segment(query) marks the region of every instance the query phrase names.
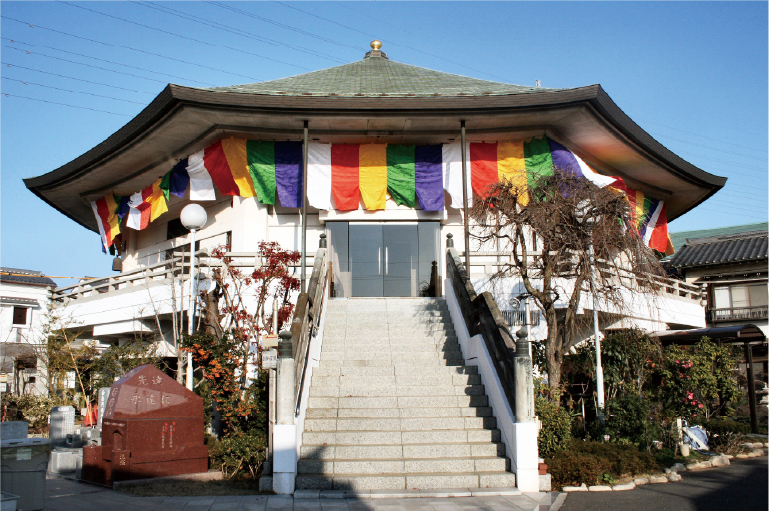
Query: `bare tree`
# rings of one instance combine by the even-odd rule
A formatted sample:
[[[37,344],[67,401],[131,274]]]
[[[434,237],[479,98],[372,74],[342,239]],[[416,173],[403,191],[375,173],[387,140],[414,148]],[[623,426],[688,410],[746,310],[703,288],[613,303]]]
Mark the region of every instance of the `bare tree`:
[[[600,305],[619,317],[630,308],[630,296],[656,291],[655,276],[663,276],[664,272],[654,252],[645,246],[636,229],[632,207],[625,195],[612,188],[600,188],[590,182],[567,171],[557,171],[555,175],[539,177],[528,187],[506,180],[489,188],[487,199],[475,201],[471,214],[477,225],[473,230],[474,237],[483,245],[491,245],[511,254],[509,260],[501,262],[492,280],[510,277],[518,278],[541,310],[547,325],[547,337],[544,343],[547,373],[552,395],[559,395],[563,358],[584,336],[579,334],[587,319],[580,313],[580,301],[589,289],[590,282],[589,245],[592,241],[596,259],[595,286]]]

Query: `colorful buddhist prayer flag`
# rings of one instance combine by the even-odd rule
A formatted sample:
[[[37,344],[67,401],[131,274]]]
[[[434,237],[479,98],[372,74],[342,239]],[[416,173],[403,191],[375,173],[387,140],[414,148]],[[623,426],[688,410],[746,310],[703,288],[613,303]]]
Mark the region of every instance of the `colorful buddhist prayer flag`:
[[[302,171],[303,158],[301,142],[279,142],[236,139],[222,139],[180,161],[156,183],[130,196],[121,197],[110,194],[92,204],[102,238],[103,249],[109,247],[120,232],[120,225],[127,216],[126,226],[141,230],[167,210],[166,202],[172,194],[183,199],[189,186],[191,201],[216,200],[215,185],[222,195],[254,197],[262,204],[276,204],[276,197],[283,207],[300,208],[303,200]],[[460,143],[421,146],[384,144],[330,144],[310,143],[308,147],[307,202],[316,209],[347,211],[358,210],[361,200],[367,210],[385,209],[388,193],[396,204],[428,211],[442,211],[445,207],[444,190],[450,195],[452,208],[463,208],[462,152]],[[519,203],[524,206],[528,203],[530,187],[536,184],[539,177],[553,175],[556,170],[582,177],[600,187],[610,186],[625,194],[632,207],[632,226],[647,245],[657,250],[671,253],[664,202],[645,196],[643,192],[628,187],[621,178],[598,174],[578,156],[556,141],[544,136],[527,141],[475,142],[466,145],[468,206],[472,205],[472,194],[486,197],[492,185],[502,181],[510,182],[520,190]]]
[[[360,199],[360,178],[359,174],[360,156],[360,146],[356,144],[333,144],[330,151],[332,177],[331,181],[332,193],[337,209],[341,211],[358,210]]]
[[[113,244],[115,238],[120,232],[120,220],[117,215],[118,203],[111,192],[100,199],[91,202],[92,208],[96,217],[98,227],[102,240],[103,250],[105,250]]]
[[[177,163],[170,171],[166,173],[162,179],[160,186],[167,200],[170,200],[170,194],[180,198],[184,198],[190,180],[187,172],[188,158],[184,158]]]
[[[212,179],[205,165],[205,151],[201,150],[189,156],[187,170],[189,178],[189,186],[190,190],[189,199],[192,201],[204,201],[217,199]]]
[[[302,147],[302,142],[283,141],[285,142],[275,142],[274,146],[275,154],[275,171],[276,187],[278,196],[281,206],[291,208],[301,208],[303,203],[303,173],[302,166],[303,162]]]
[[[248,169],[258,201],[263,204],[274,205],[276,192],[275,167],[275,142],[267,141],[248,140],[246,144]]]
[[[144,229],[154,220],[167,211],[167,206],[164,194],[160,186],[162,178],[143,190],[132,195],[129,201],[130,210],[128,214],[127,226],[133,229],[140,230]]]
[[[415,170],[415,147],[412,145],[387,145],[386,150],[387,172],[387,189],[394,201],[399,205],[404,205],[410,208],[414,208],[416,203]]]
[[[368,210],[380,210],[385,209],[387,196],[387,145],[383,144],[364,144],[359,147],[359,183],[360,191],[364,206]]]
[[[307,197],[309,205],[320,210],[332,210],[332,205],[331,199],[332,195],[332,161],[331,150],[332,146],[328,144],[310,143],[308,147]]]
[[[415,192],[421,208],[425,211],[442,211],[444,208],[443,170],[442,159],[442,147],[438,145],[415,146]]]
[[[449,194],[451,198],[451,207],[457,209],[463,209],[462,154],[462,150],[461,143],[442,144],[442,162],[444,178],[444,188]],[[469,144],[466,144],[465,158],[467,175],[468,207],[472,205],[471,171],[471,167],[468,161],[470,151]]]
[[[247,141],[244,139],[221,139],[222,149],[226,159],[229,172],[237,188],[237,193],[231,194],[243,197],[252,197],[256,196],[254,184],[248,168],[247,149]]]

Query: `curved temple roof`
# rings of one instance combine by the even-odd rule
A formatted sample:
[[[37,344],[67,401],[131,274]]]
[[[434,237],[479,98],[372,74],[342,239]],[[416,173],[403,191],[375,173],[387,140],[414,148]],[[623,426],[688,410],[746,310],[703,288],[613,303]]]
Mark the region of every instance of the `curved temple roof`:
[[[465,121],[469,140],[518,140],[546,134],[570,148],[599,172],[622,177],[631,186],[666,202],[669,219],[677,218],[711,196],[725,184],[726,178],[712,175],[685,161],[660,144],[621,111],[598,84],[565,90],[507,84],[444,73],[392,61],[376,47],[361,61],[279,80],[216,88],[192,88],[170,84],[142,112],[106,140],[74,160],[42,176],[25,179],[26,186],[47,203],[89,229],[97,230],[90,202],[112,191],[120,195],[129,195],[144,188],[166,173],[177,161],[223,137],[234,136],[272,140],[300,140],[305,121],[313,139],[322,142],[428,144],[445,143],[459,138],[460,122]]]

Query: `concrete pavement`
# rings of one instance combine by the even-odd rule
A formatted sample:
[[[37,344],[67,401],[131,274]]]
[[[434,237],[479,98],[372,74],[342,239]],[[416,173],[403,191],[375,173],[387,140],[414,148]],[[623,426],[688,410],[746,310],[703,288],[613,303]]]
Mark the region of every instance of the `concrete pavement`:
[[[636,510],[675,511],[693,511],[764,510],[769,509],[768,494],[768,483],[769,473],[766,456],[743,460],[732,460],[732,464],[726,467],[681,472],[682,480],[677,482],[661,484],[648,484],[629,491],[607,492],[583,492],[569,493],[559,511],[613,511]]]
[[[115,510],[146,511],[303,511],[317,510],[330,511],[527,511],[548,511],[551,507],[551,498],[554,502],[558,493],[527,493],[511,496],[458,497],[454,498],[416,498],[348,499],[295,499],[290,496],[266,495],[199,497],[139,497],[88,484],[66,479],[48,479],[45,511],[94,511]]]

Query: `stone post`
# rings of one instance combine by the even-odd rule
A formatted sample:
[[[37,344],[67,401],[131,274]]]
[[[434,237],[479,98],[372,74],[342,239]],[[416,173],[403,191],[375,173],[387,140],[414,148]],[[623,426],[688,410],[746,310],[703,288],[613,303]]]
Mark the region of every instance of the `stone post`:
[[[532,361],[529,355],[528,328],[522,327],[516,334],[516,350],[514,358],[515,366],[515,410],[514,410],[516,422],[530,422],[534,420],[533,397]]]
[[[297,427],[294,422],[295,400],[295,377],[296,371],[292,345],[292,335],[290,331],[284,331],[279,334],[277,371],[276,400],[276,424],[273,431],[273,491],[278,494],[294,494],[297,469],[298,451]]]

